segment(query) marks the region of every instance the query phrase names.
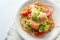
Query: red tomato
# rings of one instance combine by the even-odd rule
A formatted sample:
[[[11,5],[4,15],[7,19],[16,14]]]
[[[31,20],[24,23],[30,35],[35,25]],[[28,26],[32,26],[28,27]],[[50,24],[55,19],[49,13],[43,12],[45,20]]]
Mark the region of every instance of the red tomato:
[[[47,17],[49,17],[51,13],[51,12],[50,8],[46,8],[45,10]]]
[[[28,10],[26,11],[21,15],[26,16],[28,16],[28,14],[32,13]]]
[[[43,36],[46,32],[36,32],[35,35],[37,37]]]

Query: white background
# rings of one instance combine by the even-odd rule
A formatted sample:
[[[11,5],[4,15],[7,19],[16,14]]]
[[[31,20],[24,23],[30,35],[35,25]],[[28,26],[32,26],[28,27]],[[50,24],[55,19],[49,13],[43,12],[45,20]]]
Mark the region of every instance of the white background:
[[[17,13],[19,9],[19,8],[22,4],[23,2],[24,4],[25,0],[0,0],[0,40],[6,40],[3,38],[5,38],[7,33],[9,29],[13,23]],[[57,4],[58,6],[60,2],[59,0],[54,0]]]

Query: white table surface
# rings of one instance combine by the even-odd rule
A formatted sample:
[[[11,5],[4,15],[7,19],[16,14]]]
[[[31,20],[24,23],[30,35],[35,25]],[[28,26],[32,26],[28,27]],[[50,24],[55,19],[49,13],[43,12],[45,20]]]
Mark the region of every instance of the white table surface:
[[[24,1],[18,0],[0,0],[0,40],[4,40],[5,36],[6,38],[6,33],[7,33],[15,18],[19,8],[22,4],[23,2],[24,4]]]
[[[9,29],[13,23],[15,18],[20,6],[23,4],[21,3],[23,3],[27,0],[0,0],[0,40],[6,40],[3,38],[5,38],[7,33]],[[60,1],[58,0],[54,0],[59,6]]]

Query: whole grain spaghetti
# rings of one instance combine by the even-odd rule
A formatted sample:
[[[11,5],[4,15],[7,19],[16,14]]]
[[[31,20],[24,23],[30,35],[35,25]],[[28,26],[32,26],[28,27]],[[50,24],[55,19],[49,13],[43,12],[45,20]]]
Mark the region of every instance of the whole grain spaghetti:
[[[23,30],[24,30],[35,37],[42,37],[43,36],[52,30],[54,26],[54,22],[52,17],[53,9],[51,6],[41,3],[37,2],[34,3],[26,7],[22,10],[21,9],[20,16],[20,23]]]

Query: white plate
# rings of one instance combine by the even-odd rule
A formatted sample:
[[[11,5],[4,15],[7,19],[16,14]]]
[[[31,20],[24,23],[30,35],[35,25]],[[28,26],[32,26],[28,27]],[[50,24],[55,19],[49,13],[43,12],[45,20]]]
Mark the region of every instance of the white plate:
[[[54,33],[55,30],[52,31],[43,37],[41,38],[35,38],[33,37],[23,30],[22,29],[20,23],[20,19],[19,21],[20,17],[19,19],[20,14],[18,12],[17,16],[16,20],[17,18],[16,23],[16,27],[19,34],[20,36],[21,34],[22,38],[24,38],[26,40],[49,40],[50,37],[50,40],[51,40],[51,36],[52,38],[53,40],[54,37],[53,33],[54,34],[56,34],[56,32]],[[26,6],[28,6],[28,5],[33,3],[37,1],[50,5],[54,8],[53,18],[55,23],[55,27],[56,27],[59,26],[60,22],[60,18],[59,18],[60,16],[60,12],[59,8],[53,1],[43,0],[30,0],[26,2],[21,6],[19,11],[22,11],[20,10]],[[56,25],[57,25],[58,26],[56,26]],[[53,37],[52,37],[52,36],[53,36]]]

